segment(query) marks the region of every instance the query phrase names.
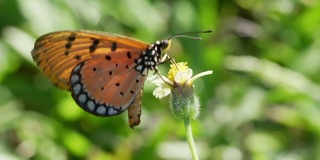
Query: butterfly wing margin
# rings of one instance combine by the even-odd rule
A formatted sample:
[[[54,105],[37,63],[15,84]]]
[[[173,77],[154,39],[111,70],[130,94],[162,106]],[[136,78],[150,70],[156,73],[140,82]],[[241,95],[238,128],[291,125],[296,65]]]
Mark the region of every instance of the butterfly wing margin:
[[[45,75],[49,77],[51,82],[58,87],[63,89],[70,90],[70,85],[69,80],[72,69],[79,63],[91,58],[93,55],[102,54],[108,54],[112,52],[116,52],[124,50],[139,50],[143,51],[148,48],[149,44],[135,39],[111,33],[106,32],[84,31],[59,31],[44,35],[36,40],[34,48],[31,53],[34,60],[44,73]]]

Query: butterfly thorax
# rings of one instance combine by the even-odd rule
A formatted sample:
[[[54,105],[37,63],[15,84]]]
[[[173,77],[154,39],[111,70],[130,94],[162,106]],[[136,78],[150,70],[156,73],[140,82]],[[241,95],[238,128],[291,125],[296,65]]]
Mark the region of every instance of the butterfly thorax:
[[[151,70],[157,70],[157,66],[161,61],[163,51],[167,49],[169,45],[168,46],[169,41],[165,39],[166,40],[158,41],[154,42],[156,43],[151,44],[149,48],[147,48],[135,62],[137,63],[135,69],[141,73],[145,72],[145,69],[147,69],[146,71],[150,69]]]

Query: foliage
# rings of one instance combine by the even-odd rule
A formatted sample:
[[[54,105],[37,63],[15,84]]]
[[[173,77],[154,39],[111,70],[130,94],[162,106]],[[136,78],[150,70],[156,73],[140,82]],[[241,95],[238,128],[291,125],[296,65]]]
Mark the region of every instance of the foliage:
[[[38,70],[30,55],[35,39],[41,35],[52,31],[84,29],[112,32],[129,36],[148,42],[153,42],[179,32],[213,29],[214,33],[201,35],[202,41],[186,39],[174,39],[170,53],[178,62],[186,60],[195,73],[207,70],[214,70],[213,74],[197,81],[195,90],[202,103],[201,112],[197,121],[192,121],[194,135],[200,159],[248,160],[290,159],[295,160],[320,159],[320,122],[320,73],[320,44],[319,40],[320,2],[308,0],[301,1],[279,0],[255,0],[217,1],[213,0],[183,1],[126,0],[110,1],[94,0],[90,1],[80,0],[1,0],[0,5],[0,128],[0,159],[53,159],[57,160],[72,159],[186,159],[191,157],[186,141],[182,122],[174,118],[170,112],[167,99],[159,100],[151,95],[155,86],[147,82],[144,91],[141,125],[132,130],[128,125],[126,112],[119,116],[107,118],[96,117],[84,112],[74,102],[68,92],[59,90],[50,84],[48,79]],[[165,64],[160,66],[161,73],[166,73],[169,65]]]

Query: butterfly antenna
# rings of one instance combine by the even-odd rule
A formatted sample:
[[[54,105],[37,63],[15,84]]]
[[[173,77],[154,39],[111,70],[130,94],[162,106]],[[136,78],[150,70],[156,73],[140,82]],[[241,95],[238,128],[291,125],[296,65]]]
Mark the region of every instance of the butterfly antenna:
[[[193,39],[197,40],[201,40],[202,39],[201,37],[189,36],[188,35],[188,34],[203,33],[210,33],[213,31],[211,30],[208,30],[204,31],[198,31],[186,32],[180,33],[173,35],[166,39],[169,40],[171,40],[169,39],[180,37]],[[173,64],[176,68],[178,68],[176,63],[174,59],[167,54],[165,54],[160,62],[160,64],[161,64],[165,62],[170,61],[172,65]],[[171,85],[173,84],[171,84],[164,79],[163,78],[160,73],[159,70],[156,69],[155,71],[164,82],[170,86],[174,87],[176,87]]]
[[[171,40],[169,39],[180,37],[193,39],[197,40],[201,40],[202,39],[201,37],[189,36],[188,35],[188,34],[203,33],[210,33],[213,31],[211,30],[208,30],[204,31],[198,31],[186,32],[180,33],[173,35],[166,39]]]
[[[178,70],[178,68],[175,61],[172,57],[168,55],[168,58],[172,65],[173,64]]]

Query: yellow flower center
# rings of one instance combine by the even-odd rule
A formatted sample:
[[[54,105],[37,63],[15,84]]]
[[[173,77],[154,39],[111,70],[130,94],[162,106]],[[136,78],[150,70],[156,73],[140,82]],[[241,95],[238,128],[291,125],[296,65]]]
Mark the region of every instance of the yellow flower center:
[[[176,74],[180,71],[188,71],[188,69],[187,62],[179,62],[181,63],[172,64],[170,65],[170,69],[168,73],[168,77],[167,75],[168,79],[170,79],[172,81],[174,81],[174,78]]]

